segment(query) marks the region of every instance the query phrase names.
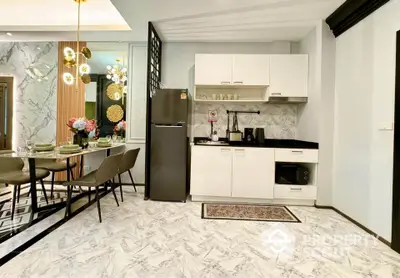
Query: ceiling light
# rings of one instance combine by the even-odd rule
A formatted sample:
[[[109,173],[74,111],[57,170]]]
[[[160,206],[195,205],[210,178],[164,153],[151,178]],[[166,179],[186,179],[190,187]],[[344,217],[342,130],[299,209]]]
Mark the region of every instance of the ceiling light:
[[[125,67],[123,67],[119,59],[117,59],[116,62],[116,64],[112,66],[110,65],[107,66],[108,74],[106,75],[107,79],[111,80],[112,81],[116,84],[125,85],[125,82],[128,80],[127,75],[128,69]]]
[[[72,74],[68,72],[67,72],[63,74],[63,81],[68,85],[72,85],[74,83],[74,79]]]
[[[91,81],[89,73],[90,73],[90,66],[86,62],[86,60],[91,58],[91,51],[85,46],[81,50],[79,46],[80,42],[79,37],[80,37],[80,33],[81,7],[81,3],[87,2],[87,0],[72,0],[78,4],[78,19],[77,32],[76,49],[72,49],[71,47],[65,47],[63,53],[64,51],[64,65],[69,68],[75,68],[75,77],[69,72],[65,72],[63,75],[63,81],[68,85],[72,85],[75,81],[77,92],[79,87],[78,80],[80,75],[80,80],[85,84],[89,84]],[[80,58],[83,58],[82,62]]]
[[[86,64],[82,64],[79,66],[79,70],[81,75],[88,74],[90,73],[90,67],[89,65],[85,63]]]
[[[6,35],[8,36],[12,36],[13,34],[9,32],[7,32]]]

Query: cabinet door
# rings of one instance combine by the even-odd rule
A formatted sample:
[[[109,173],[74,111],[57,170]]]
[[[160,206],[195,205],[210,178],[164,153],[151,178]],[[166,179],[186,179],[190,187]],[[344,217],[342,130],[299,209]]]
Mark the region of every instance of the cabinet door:
[[[273,199],[274,181],[275,172],[274,149],[250,148],[233,148],[233,161],[232,196],[235,197],[250,198],[269,199]]]
[[[224,197],[231,196],[232,165],[232,155],[231,148],[210,147],[202,146],[192,146],[191,163],[191,189],[190,191],[191,195],[216,196],[220,196]]]
[[[230,85],[232,80],[233,55],[213,54],[196,54],[195,59],[195,85]]]
[[[272,97],[307,97],[308,83],[308,55],[270,55],[270,91],[269,95]]]
[[[233,77],[233,81],[232,79],[234,85],[251,85],[266,86],[270,84],[269,75],[269,68],[270,68],[268,55],[234,55]]]

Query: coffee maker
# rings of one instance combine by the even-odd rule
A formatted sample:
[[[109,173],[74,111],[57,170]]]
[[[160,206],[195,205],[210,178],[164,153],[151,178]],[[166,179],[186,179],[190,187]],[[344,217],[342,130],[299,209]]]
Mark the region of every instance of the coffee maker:
[[[255,141],[254,132],[254,128],[244,128],[244,141],[248,143],[254,143]]]

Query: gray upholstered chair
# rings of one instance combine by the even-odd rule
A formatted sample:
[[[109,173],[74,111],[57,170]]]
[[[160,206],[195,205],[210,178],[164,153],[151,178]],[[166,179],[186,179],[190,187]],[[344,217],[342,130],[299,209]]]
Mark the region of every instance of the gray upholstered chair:
[[[15,209],[15,205],[17,197],[16,195],[18,191],[18,198],[19,200],[20,188],[22,184],[30,183],[30,177],[29,172],[23,172],[24,163],[22,159],[20,158],[4,157],[0,157],[0,182],[5,183],[7,187],[9,183],[14,185],[13,192],[12,205],[11,218],[13,221]],[[36,169],[36,179],[41,181],[42,189],[47,204],[48,202],[46,192],[43,182],[43,179],[50,175],[49,171],[41,169]]]
[[[49,159],[36,159],[35,161],[37,170],[38,169],[43,169],[47,170],[52,173],[51,182],[51,191],[50,198],[53,198],[54,185],[55,175],[56,172],[62,172],[67,171],[67,165],[65,161],[60,161]],[[70,173],[73,180],[74,178],[72,169],[76,167],[78,163],[74,162],[70,162]]]
[[[121,178],[121,174],[128,172],[134,188],[135,192],[137,192],[134,180],[133,179],[130,169],[132,169],[134,166],[136,162],[140,149],[141,148],[136,148],[138,149],[133,149],[126,151],[121,161],[119,168],[118,175],[120,187],[121,196],[121,200],[123,203],[123,195]]]
[[[118,169],[122,158],[123,157],[123,153],[120,154],[112,155],[104,159],[104,160],[98,169],[76,180],[64,183],[65,186],[67,186],[67,204],[65,216],[70,215],[71,207],[72,191],[72,187],[74,186],[89,187],[87,188],[95,187],[97,204],[99,219],[100,223],[102,222],[101,215],[100,204],[99,191],[99,187],[103,185],[111,184],[111,188],[118,207],[119,205],[115,192],[115,184],[110,182],[118,173]],[[89,192],[90,195],[90,189]]]

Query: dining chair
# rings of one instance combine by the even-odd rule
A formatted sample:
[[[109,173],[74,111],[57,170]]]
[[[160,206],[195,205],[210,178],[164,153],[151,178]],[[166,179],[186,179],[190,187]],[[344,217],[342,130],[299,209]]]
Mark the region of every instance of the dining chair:
[[[134,167],[140,150],[140,148],[136,148],[138,149],[133,149],[126,151],[123,157],[119,166],[118,175],[120,188],[121,198],[122,203],[123,201],[123,195],[121,178],[121,174],[128,172],[134,188],[135,192],[137,192],[137,190],[130,170]]]
[[[50,197],[52,200],[53,196],[55,175],[58,172],[63,172],[69,170],[65,161],[58,161],[55,159],[36,159],[35,161],[37,170],[38,169],[43,169],[47,170],[52,173],[51,182],[51,190]],[[74,162],[70,162],[69,168],[72,179],[73,180],[74,178],[72,169],[76,167],[78,163]]]
[[[20,185],[30,183],[30,176],[29,172],[22,171],[24,164],[23,160],[21,158],[5,157],[0,157],[0,183],[5,183],[7,187],[9,183],[14,185],[13,192],[12,202],[11,221],[14,217],[16,198],[17,200],[17,191],[18,193],[18,202],[19,200]],[[36,181],[40,180],[42,188],[43,193],[47,204],[48,202],[46,192],[43,181],[43,179],[50,175],[49,171],[42,169],[36,169]]]
[[[97,203],[98,214],[100,223],[102,222],[100,205],[99,186],[110,184],[117,206],[119,206],[118,200],[116,196],[115,189],[115,184],[110,182],[118,173],[118,169],[122,158],[123,157],[123,153],[120,154],[112,155],[104,159],[104,160],[98,169],[82,177],[75,180],[68,182],[66,182],[62,185],[67,186],[67,205],[66,209],[65,216],[70,215],[71,207],[72,191],[72,187],[75,186],[88,187],[89,190],[88,194],[90,194],[90,188],[94,187],[96,194],[95,196]]]

